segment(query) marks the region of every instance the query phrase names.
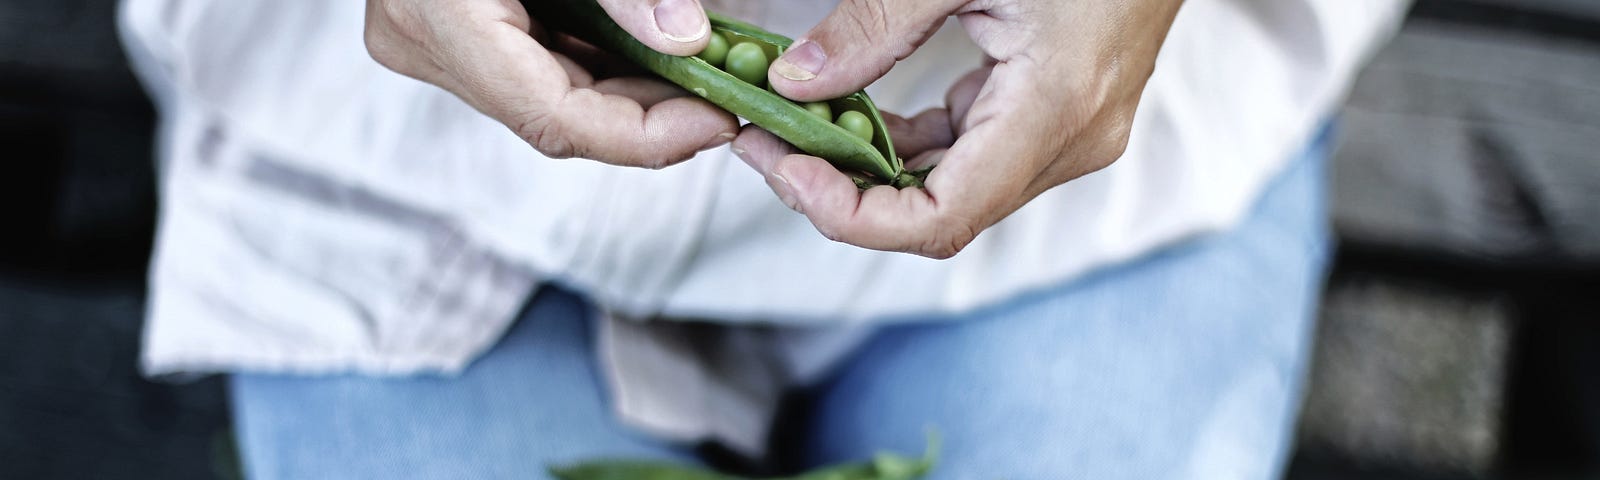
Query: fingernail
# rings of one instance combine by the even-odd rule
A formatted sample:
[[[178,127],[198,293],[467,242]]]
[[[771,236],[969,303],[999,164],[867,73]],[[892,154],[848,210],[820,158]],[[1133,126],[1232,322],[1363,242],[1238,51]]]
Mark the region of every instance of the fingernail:
[[[775,189],[780,201],[793,210],[799,213],[804,214],[803,210],[799,203],[792,184],[783,176],[781,172],[775,170],[771,175],[776,179],[779,186]]]
[[[761,172],[763,170],[759,166],[754,163],[752,159],[747,156],[747,150],[741,146],[737,141],[733,143],[729,144],[729,149],[737,158],[757,172]]]
[[[826,61],[827,55],[817,43],[803,39],[800,43],[790,48],[772,64],[773,72],[787,79],[797,81],[814,80]]]
[[[693,0],[662,0],[654,9],[653,14],[658,27],[668,39],[678,42],[689,43],[697,41],[706,35],[709,30],[709,24],[704,13]]]

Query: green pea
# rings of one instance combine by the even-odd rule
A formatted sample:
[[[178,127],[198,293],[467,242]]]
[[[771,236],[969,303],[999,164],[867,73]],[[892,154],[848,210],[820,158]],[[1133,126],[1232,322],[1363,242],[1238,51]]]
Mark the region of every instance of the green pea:
[[[712,31],[707,46],[695,56],[711,64],[719,67],[724,64],[726,58],[729,50],[729,45],[725,37],[720,32]]]
[[[834,123],[853,135],[867,142],[871,142],[873,135],[873,127],[868,117],[860,112],[851,110],[853,111],[842,112]]]
[[[767,78],[767,72],[769,65],[765,52],[757,44],[750,42],[743,42],[733,46],[728,52],[725,65],[725,71],[748,83],[758,86],[764,85]]]
[[[832,119],[833,117],[829,104],[825,102],[812,102],[803,104],[803,108],[812,114],[826,120]]]

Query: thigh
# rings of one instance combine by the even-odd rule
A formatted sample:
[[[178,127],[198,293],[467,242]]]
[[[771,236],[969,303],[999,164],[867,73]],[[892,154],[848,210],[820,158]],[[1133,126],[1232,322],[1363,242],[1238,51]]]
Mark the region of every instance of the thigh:
[[[941,463],[930,479],[1265,479],[1277,476],[1288,446],[1327,249],[1322,182],[1322,153],[1319,147],[1296,161],[1273,183],[1244,224],[1230,232],[1193,241],[1148,258],[948,323],[907,325],[886,329],[831,383],[818,392],[807,444],[813,464],[860,458],[884,447],[912,454],[920,449],[925,429],[935,428],[944,440]]]
[[[547,465],[600,456],[613,456],[688,460],[688,455],[633,434],[614,422],[604,401],[588,338],[592,310],[578,297],[547,288],[532,301],[526,312],[499,343],[458,377],[418,377],[384,378],[353,375],[319,377],[288,375],[239,374],[231,379],[234,415],[244,462],[251,479],[348,478],[494,478],[519,479],[544,478]]]

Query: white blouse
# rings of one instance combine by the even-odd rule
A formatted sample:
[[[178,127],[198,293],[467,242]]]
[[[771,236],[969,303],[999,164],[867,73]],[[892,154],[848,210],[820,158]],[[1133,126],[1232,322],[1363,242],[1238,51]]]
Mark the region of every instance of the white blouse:
[[[613,320],[673,318],[828,326],[773,350],[791,374],[780,383],[810,379],[870,323],[904,314],[957,312],[999,302],[1239,221],[1269,180],[1330,116],[1360,65],[1400,19],[1406,0],[1188,0],[1171,31],[1138,111],[1128,151],[1115,165],[1047,192],[983,234],[958,256],[944,261],[866,250],[826,240],[801,216],[781,205],[759,176],[722,147],[661,171],[612,167],[589,161],[545,159],[505,128],[441,89],[392,73],[370,59],[362,46],[362,2],[299,0],[126,0],[120,22],[129,53],[163,113],[158,151],[162,198],[142,363],[149,375],[236,370],[394,374],[457,371],[494,343],[538,284],[554,281],[583,291],[608,312],[599,347],[620,413],[634,424],[675,439],[717,437],[744,451],[758,451],[770,409],[760,401],[736,400],[751,412],[731,424],[686,410],[711,403],[650,384],[661,375],[629,374],[629,365],[677,365],[706,384],[693,395],[713,395],[724,381],[701,361],[679,358],[647,324]],[[978,51],[952,21],[920,50],[867,90],[883,109],[907,113],[940,105],[947,85],[978,63]],[[825,16],[832,1],[778,0],[731,12],[793,37]]]

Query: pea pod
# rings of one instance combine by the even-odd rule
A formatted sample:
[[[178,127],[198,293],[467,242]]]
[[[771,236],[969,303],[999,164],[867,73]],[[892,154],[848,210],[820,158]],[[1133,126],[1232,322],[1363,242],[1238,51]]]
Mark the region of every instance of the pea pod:
[[[607,461],[597,461],[567,466],[548,468],[550,475],[559,480],[639,480],[643,479],[658,480],[744,480],[719,474],[703,469],[676,464],[656,461],[611,460]]]
[[[873,132],[869,141],[859,138],[827,119],[809,112],[805,106],[782,97],[767,89],[744,81],[699,57],[680,57],[659,53],[639,42],[614,22],[594,0],[523,1],[525,7],[545,24],[620,56],[773,133],[806,153],[826,159],[862,186],[887,184],[901,188],[921,186],[922,177],[906,171],[902,160],[896,154],[881,114],[865,92],[858,92],[825,102],[834,113],[856,112],[868,119]],[[775,59],[793,43],[791,39],[712,12],[706,12],[713,30],[724,37],[728,45],[736,47],[742,43],[750,43],[762,49],[768,59]]]
[[[742,477],[726,476],[705,469],[667,462],[639,460],[602,460],[549,468],[551,475],[560,480],[633,480],[640,479],[663,480],[749,480]],[[790,477],[785,477],[771,480],[916,480],[921,478],[933,468],[939,447],[937,435],[929,431],[925,453],[921,458],[913,458],[887,453],[878,453],[869,461],[828,466]]]

